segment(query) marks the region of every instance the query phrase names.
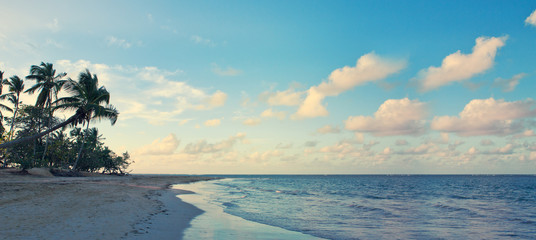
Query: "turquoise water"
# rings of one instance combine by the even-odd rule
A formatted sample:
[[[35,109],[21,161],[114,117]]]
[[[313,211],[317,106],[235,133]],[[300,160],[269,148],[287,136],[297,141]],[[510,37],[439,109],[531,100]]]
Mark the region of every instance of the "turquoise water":
[[[247,220],[327,239],[527,239],[536,238],[536,176],[437,176],[433,175],[399,176],[376,175],[372,176],[275,176],[227,176],[222,180],[209,182],[203,194],[208,203],[218,207],[225,212]]]
[[[197,182],[192,184],[180,185],[174,187],[181,189],[186,189],[196,192],[196,194],[184,194],[179,196],[183,201],[194,205],[204,212],[190,222],[191,226],[185,230],[183,240],[216,239],[220,239],[225,240],[229,239],[236,240],[280,240],[284,239],[301,240],[312,240],[317,239],[310,235],[307,235],[299,232],[286,230],[282,228],[268,225],[246,220],[242,218],[223,212],[223,208],[219,205],[210,202],[210,198],[214,193],[218,191],[219,186],[206,182]]]

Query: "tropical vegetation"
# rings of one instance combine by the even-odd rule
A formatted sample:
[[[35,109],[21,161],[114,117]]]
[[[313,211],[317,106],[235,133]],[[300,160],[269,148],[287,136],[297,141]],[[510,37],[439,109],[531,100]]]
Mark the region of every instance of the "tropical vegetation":
[[[116,123],[119,113],[110,102],[110,94],[104,86],[99,86],[98,76],[86,70],[80,73],[76,81],[68,78],[66,73],[57,73],[52,63],[43,63],[31,66],[29,75],[24,78],[36,83],[25,91],[25,80],[16,75],[4,80],[4,72],[0,71],[0,80],[2,84],[0,88],[0,159],[3,167],[16,167],[23,170],[35,167],[46,167],[59,171],[84,171],[117,174],[124,174],[130,163],[130,157],[128,152],[118,155],[104,145],[103,138],[96,127],[90,128],[90,122],[106,119],[111,121],[112,126]],[[35,104],[26,104],[21,101],[21,93],[33,94],[38,92]],[[54,115],[59,111],[71,112],[72,116],[66,119],[61,119]],[[2,94],[3,85],[9,92]],[[65,93],[66,97],[58,97],[61,92]]]

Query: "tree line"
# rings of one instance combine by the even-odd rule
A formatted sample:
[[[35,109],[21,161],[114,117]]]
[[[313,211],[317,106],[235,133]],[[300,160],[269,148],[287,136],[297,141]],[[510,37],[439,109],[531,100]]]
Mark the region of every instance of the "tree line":
[[[119,113],[115,107],[110,104],[110,95],[104,86],[99,86],[97,75],[93,74],[87,69],[80,73],[76,81],[68,77],[66,73],[57,73],[52,64],[43,62],[39,65],[34,65],[30,67],[29,75],[23,78],[14,75],[4,80],[4,72],[0,71],[0,160],[3,168],[10,167],[17,167],[23,170],[35,167],[46,167],[57,170],[84,171],[123,174],[130,163],[128,152],[118,155],[104,145],[102,136],[96,128],[90,128],[90,123],[96,120],[109,119],[112,125],[116,123]],[[38,94],[34,105],[24,104],[21,100],[22,93],[27,94]],[[56,111],[66,111],[73,112],[72,116],[66,119],[61,119],[55,116]],[[25,80],[36,82],[29,88],[25,90]],[[61,92],[67,93],[68,97],[59,97]],[[7,87],[7,92],[2,94],[3,87]],[[66,130],[71,127],[70,131]]]

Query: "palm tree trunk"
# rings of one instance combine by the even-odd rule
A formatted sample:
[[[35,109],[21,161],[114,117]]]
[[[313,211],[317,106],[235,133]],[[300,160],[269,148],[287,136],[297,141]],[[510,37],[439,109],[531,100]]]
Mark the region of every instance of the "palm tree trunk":
[[[18,97],[17,99],[17,104],[15,105],[15,109],[11,125],[10,129],[10,133],[9,140],[11,140],[12,139],[14,134],[13,130],[14,128],[15,120],[17,113],[19,104],[18,101]]]
[[[86,134],[83,138],[83,140],[79,151],[78,154],[77,158],[73,166],[73,168],[72,170],[76,171],[76,168],[80,158],[86,141],[89,134],[88,130],[89,128],[89,120],[86,127],[86,131],[85,134]]]
[[[45,157],[48,149],[49,139],[50,134],[46,134],[45,146],[41,161],[42,162],[44,162]],[[50,114],[48,122],[48,126],[46,127],[50,128],[51,120],[51,116]]]
[[[40,138],[51,132],[52,132],[58,129],[66,126],[71,123],[80,118],[80,114],[78,113],[77,113],[65,121],[47,130],[40,133],[34,135],[21,138],[4,143],[0,144],[0,149],[5,148],[12,147],[18,144],[26,142]]]
[[[50,111],[50,102],[52,98],[52,95],[53,94],[49,93],[49,101],[46,108],[47,108],[49,112],[48,121],[47,127],[50,128],[52,117],[52,111]],[[42,157],[41,162],[44,162],[46,154],[48,149],[49,139],[49,134],[46,135],[45,146],[44,151]]]
[[[19,102],[19,94],[17,94],[16,102],[15,106],[15,110],[13,116],[8,139],[11,140],[12,140],[13,136],[14,136],[14,132],[13,132],[16,116],[18,110]],[[7,166],[7,159],[8,158],[4,159],[3,166],[1,167],[6,168]]]

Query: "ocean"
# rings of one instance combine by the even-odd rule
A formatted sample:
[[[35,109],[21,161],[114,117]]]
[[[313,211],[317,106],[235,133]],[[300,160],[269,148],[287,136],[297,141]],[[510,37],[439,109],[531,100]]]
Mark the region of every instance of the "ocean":
[[[536,176],[528,175],[407,175],[277,175],[233,176],[225,175],[224,179],[201,183],[193,190],[209,204],[231,215],[250,221],[280,228],[320,238],[331,239],[536,239]]]

